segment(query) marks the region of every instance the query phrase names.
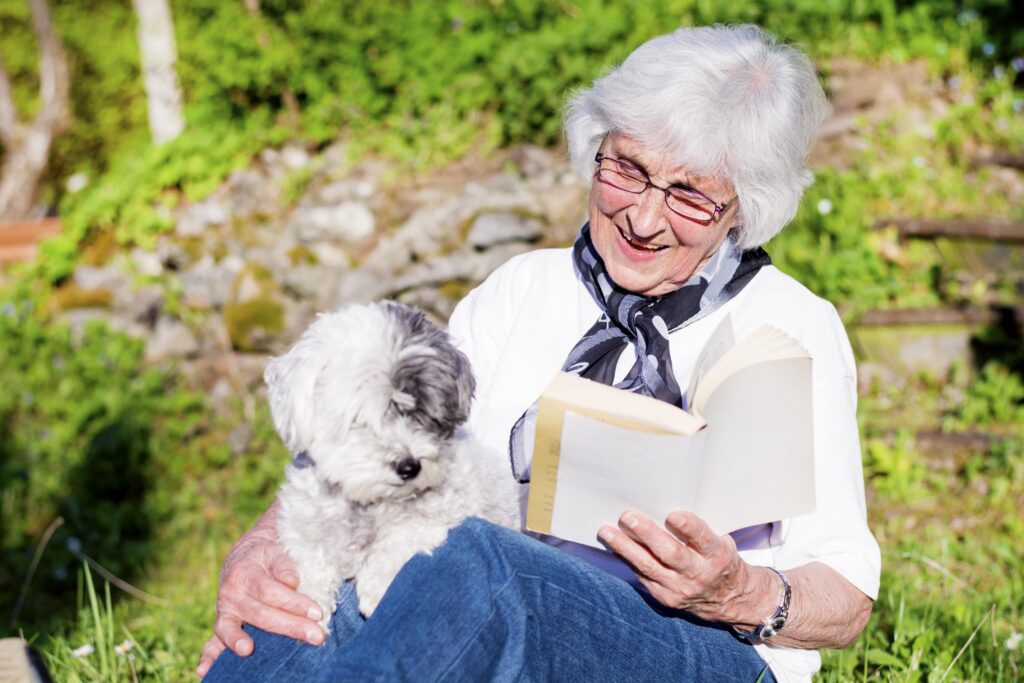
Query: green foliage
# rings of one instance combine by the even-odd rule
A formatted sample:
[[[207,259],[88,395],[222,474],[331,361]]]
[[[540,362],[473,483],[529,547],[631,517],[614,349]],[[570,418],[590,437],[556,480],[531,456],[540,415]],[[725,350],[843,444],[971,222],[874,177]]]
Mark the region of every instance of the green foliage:
[[[1024,381],[1021,376],[1012,372],[996,361],[990,361],[982,369],[978,378],[967,386],[961,403],[953,408],[944,421],[944,426],[948,429],[961,429],[972,426],[985,427],[1002,424],[1007,425],[1014,425],[1019,429],[1024,423]]]
[[[919,379],[869,395],[861,403],[861,423],[865,433],[865,472],[868,487],[870,524],[882,548],[883,569],[880,596],[867,629],[852,648],[824,653],[823,681],[872,680],[930,681],[949,680],[1017,680],[1024,658],[1014,636],[1024,631],[1024,565],[1019,550],[1019,538],[1024,529],[1019,510],[1024,501],[1024,433],[1011,410],[1020,399],[1015,390],[992,392],[993,374],[1001,384],[1012,384],[1001,371],[990,370],[975,379],[953,378],[943,394],[939,381]],[[955,395],[983,396],[990,415],[982,426],[999,435],[985,447],[939,452],[915,442],[914,431],[932,428],[941,413],[959,409]],[[894,436],[889,432],[892,423],[902,427]]]
[[[22,551],[35,545],[43,530],[58,514],[66,520],[47,552],[23,616],[33,620],[62,604],[68,590],[61,578],[70,575],[77,560],[63,546],[79,547],[116,573],[129,577],[145,566],[150,554],[149,542],[156,526],[164,523],[175,508],[175,492],[155,486],[167,473],[166,454],[176,451],[201,414],[202,403],[197,396],[174,389],[174,381],[162,371],[141,369],[142,343],[92,322],[79,331],[42,321],[27,303],[5,302],[0,317],[0,382],[9,389],[0,395],[0,498],[4,522],[0,530],[0,578],[5,592],[20,584],[31,558]]]
[[[81,256],[82,244],[99,239],[101,235],[112,233],[119,243],[151,246],[156,236],[172,227],[171,210],[179,201],[200,199],[211,192],[231,171],[244,167],[259,147],[272,141],[275,131],[261,127],[260,121],[255,119],[249,122],[258,131],[219,126],[191,129],[173,141],[159,147],[144,147],[140,155],[119,159],[102,178],[92,191],[66,196],[61,206],[64,228],[61,235],[42,244],[40,258],[32,264],[24,278],[59,283],[71,272]]]
[[[50,162],[50,181],[45,193],[50,203],[56,203],[63,193],[62,184],[72,173],[81,172],[94,180],[118,156],[130,154],[147,140],[145,99],[140,72],[138,50],[135,38],[135,18],[130,4],[113,0],[83,0],[70,3],[50,3],[53,19],[62,40],[71,73],[70,101],[73,124],[71,131],[55,140]],[[24,0],[0,0],[0,53],[13,81],[15,102],[22,120],[27,122],[38,110],[38,55],[28,2]]]
[[[895,0],[865,0],[855,3],[767,0],[757,4],[700,0],[546,2],[541,0],[450,0],[443,3],[274,0],[260,3],[260,13],[249,12],[244,3],[209,0],[173,3],[181,81],[186,95],[188,131],[174,143],[158,148],[148,147],[133,11],[113,0],[55,4],[54,14],[72,66],[74,129],[57,142],[48,192],[68,224],[64,235],[48,244],[30,277],[59,283],[79,257],[81,244],[113,231],[121,243],[151,244],[154,235],[170,227],[169,212],[179,201],[199,199],[261,147],[297,135],[319,144],[347,131],[353,154],[381,153],[414,165],[433,165],[479,149],[525,141],[547,144],[557,141],[565,93],[590,81],[644,40],[679,25],[755,21],[788,40],[798,40],[818,58],[840,55],[898,59],[925,57],[936,71],[960,74],[972,55],[1005,60],[1015,39],[999,21],[1008,10],[1005,2],[989,0],[961,11],[938,0],[905,5]],[[918,294],[929,274],[925,268],[902,284],[864,239],[885,177],[866,180],[855,170],[821,178],[818,196],[834,198],[835,215],[815,217],[808,203],[780,258],[819,292],[846,300],[854,290],[867,305]],[[959,147],[965,136],[1007,143],[1020,139],[1022,125],[1008,74],[999,85],[987,82],[975,98],[957,105],[936,133],[938,149]],[[38,98],[34,38],[26,2],[0,0],[1,47],[23,115],[31,114]],[[65,196],[62,181],[77,170],[95,179],[77,195]],[[967,191],[956,169],[937,178],[943,196]],[[970,71],[963,72],[965,92],[974,86]],[[899,197],[906,183],[894,182],[890,190]],[[892,168],[896,182],[907,168]],[[826,256],[841,252],[849,257],[838,261]]]
[[[927,267],[907,268],[883,258],[874,236],[874,212],[872,208],[872,195],[878,186],[863,181],[857,170],[825,169],[819,173],[813,186],[808,190],[797,217],[769,247],[774,263],[823,297],[840,304],[852,304],[857,312],[884,305],[897,299],[924,298],[932,287]]]

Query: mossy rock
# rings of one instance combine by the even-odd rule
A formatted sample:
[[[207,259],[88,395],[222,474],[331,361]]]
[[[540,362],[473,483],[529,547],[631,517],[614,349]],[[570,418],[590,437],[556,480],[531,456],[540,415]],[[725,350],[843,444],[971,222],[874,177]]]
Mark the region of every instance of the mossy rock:
[[[224,310],[224,321],[233,349],[247,352],[268,350],[269,343],[274,336],[281,333],[284,327],[284,308],[282,304],[271,299],[258,298],[242,302],[228,304]]]
[[[299,244],[288,250],[287,254],[290,263],[293,267],[301,265],[319,265],[319,258],[311,248],[304,244]]]
[[[177,244],[192,262],[198,261],[204,256],[206,249],[206,243],[201,237],[187,237],[177,240]]]
[[[231,287],[230,300],[237,303],[260,298],[274,298],[280,291],[281,287],[270,270],[261,264],[250,261],[235,277]]]
[[[444,297],[449,300],[457,302],[462,300],[469,292],[473,288],[473,284],[465,280],[450,280],[440,285],[438,289],[439,293]]]
[[[114,230],[107,229],[98,231],[88,239],[88,243],[82,248],[82,262],[90,266],[98,267],[107,264],[120,247]]]
[[[51,299],[51,306],[55,309],[61,311],[88,308],[111,308],[113,297],[112,291],[104,288],[88,289],[68,283],[53,291]]]

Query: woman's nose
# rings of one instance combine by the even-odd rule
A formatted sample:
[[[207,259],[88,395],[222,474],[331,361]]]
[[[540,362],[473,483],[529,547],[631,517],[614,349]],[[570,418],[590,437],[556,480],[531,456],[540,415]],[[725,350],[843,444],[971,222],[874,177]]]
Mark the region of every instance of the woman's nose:
[[[647,192],[637,195],[637,200],[631,210],[627,211],[626,218],[633,237],[642,240],[653,239],[666,229],[665,206],[664,198],[659,191],[649,188]]]

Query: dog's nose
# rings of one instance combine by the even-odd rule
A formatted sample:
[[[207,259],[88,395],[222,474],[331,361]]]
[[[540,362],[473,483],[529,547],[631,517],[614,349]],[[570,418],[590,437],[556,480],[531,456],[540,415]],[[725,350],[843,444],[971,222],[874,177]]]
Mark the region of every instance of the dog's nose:
[[[420,462],[414,458],[408,457],[396,463],[395,469],[400,478],[404,480],[408,480],[417,476],[421,469]]]

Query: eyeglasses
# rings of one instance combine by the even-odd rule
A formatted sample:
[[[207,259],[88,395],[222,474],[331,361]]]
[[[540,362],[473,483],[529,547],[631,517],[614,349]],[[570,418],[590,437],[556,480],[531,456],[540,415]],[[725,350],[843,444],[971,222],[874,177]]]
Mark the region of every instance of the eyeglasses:
[[[667,207],[674,213],[702,226],[707,226],[718,220],[721,214],[731,205],[736,197],[720,205],[696,190],[676,186],[661,187],[652,183],[646,172],[623,161],[608,157],[599,152],[594,156],[598,166],[596,177],[599,182],[631,194],[641,195],[650,187],[664,192]]]

